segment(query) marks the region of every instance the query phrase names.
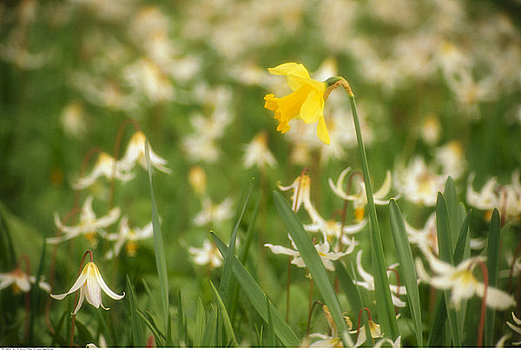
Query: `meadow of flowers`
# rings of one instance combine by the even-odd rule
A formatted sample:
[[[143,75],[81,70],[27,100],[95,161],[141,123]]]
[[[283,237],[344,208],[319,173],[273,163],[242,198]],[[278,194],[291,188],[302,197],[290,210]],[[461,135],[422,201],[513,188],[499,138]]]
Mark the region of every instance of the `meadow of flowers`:
[[[517,0],[329,0],[315,1],[293,0],[117,0],[11,0],[0,2],[0,345],[50,347],[280,347],[520,346],[521,336],[521,2]]]

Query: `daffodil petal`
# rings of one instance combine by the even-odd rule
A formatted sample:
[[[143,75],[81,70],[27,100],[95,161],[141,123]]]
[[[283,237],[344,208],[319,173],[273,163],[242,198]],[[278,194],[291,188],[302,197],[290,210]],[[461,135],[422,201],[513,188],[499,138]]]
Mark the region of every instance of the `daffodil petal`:
[[[318,123],[317,130],[318,137],[319,137],[321,141],[328,145],[330,144],[330,139],[329,135],[325,122],[324,117],[320,118]]]
[[[308,95],[301,107],[300,111],[300,115],[302,120],[307,123],[314,123],[318,121],[323,115],[323,109],[324,105],[323,96],[315,91],[311,91]]]

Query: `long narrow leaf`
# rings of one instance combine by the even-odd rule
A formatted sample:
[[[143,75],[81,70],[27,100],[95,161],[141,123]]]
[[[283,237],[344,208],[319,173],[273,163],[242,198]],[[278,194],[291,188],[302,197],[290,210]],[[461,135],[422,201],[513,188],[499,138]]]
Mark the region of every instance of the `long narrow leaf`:
[[[149,312],[144,313],[139,310],[135,309],[137,313],[145,323],[152,333],[153,333],[156,345],[159,347],[164,347],[165,345],[165,338],[164,334],[160,331],[156,324],[155,320]]]
[[[450,229],[448,213],[443,195],[439,191],[436,204],[436,222],[438,238],[438,246],[440,259],[453,265],[454,263],[454,254]],[[459,328],[457,322],[457,315],[454,309],[450,308],[449,291],[444,291],[446,308],[449,321],[449,329],[454,346],[461,347],[461,342],[459,334]]]
[[[500,218],[498,210],[494,209],[491,219],[488,239],[487,258],[488,282],[490,287],[497,287],[498,281],[499,265],[500,243]],[[495,316],[495,311],[489,308],[486,313],[485,334],[485,346],[493,346],[493,336]]]
[[[237,233],[244,214],[251,194],[255,183],[255,178],[252,178],[248,189],[238,218],[231,236],[227,251],[225,255],[223,255],[224,259],[221,281],[219,285],[219,291],[221,294],[226,306],[230,307],[232,299],[232,282],[231,259],[235,254],[235,246]]]
[[[403,218],[399,208],[395,201],[391,199],[389,208],[390,212],[390,224],[395,247],[400,264],[400,269],[402,273],[402,277],[407,291],[408,306],[412,316],[417,343],[419,347],[423,346],[422,324],[421,315],[421,309],[415,265],[411,249],[405,228]]]
[[[156,201],[153,188],[152,177],[152,172],[150,162],[150,149],[148,139],[145,144],[145,156],[149,181],[149,184],[151,199],[153,231],[156,265],[158,272],[160,287],[163,312],[163,319],[167,341],[169,344],[171,339],[171,331],[169,325],[169,292],[166,259],[162,237]]]
[[[232,257],[233,269],[233,273],[244,293],[259,315],[260,315],[266,323],[268,318],[265,301],[267,297],[255,280],[239,261],[236,257]],[[287,347],[296,347],[300,345],[300,341],[273,304],[270,303],[275,333],[283,345]],[[228,249],[225,243],[212,233],[212,236],[217,247],[222,255]]]
[[[133,344],[134,347],[146,347],[146,340],[144,331],[143,326],[141,320],[138,316],[137,311],[137,305],[135,297],[135,292],[133,287],[130,281],[130,279],[127,274],[127,289],[126,287],[127,295],[127,305],[128,305],[131,324]]]
[[[295,214],[291,209],[286,201],[278,192],[274,192],[275,203],[279,213],[285,224],[313,279],[315,283],[330,311],[338,331],[345,346],[352,346],[354,345],[349,335],[336,294],[330,282],[325,268],[320,257],[307,233],[305,231]]]
[[[217,319],[218,313],[216,309],[215,310],[214,308],[210,314],[208,322],[206,325],[203,338],[202,340],[201,347],[215,347],[216,343],[216,339]]]
[[[231,340],[232,344],[236,347],[238,347],[238,343],[236,339],[235,334],[232,327],[229,316],[223,301],[220,296],[218,292],[211,281],[209,281],[211,288],[213,292],[219,308],[223,322],[227,337]]]
[[[193,346],[197,348],[202,346],[202,342],[204,334],[204,329],[206,324],[204,307],[201,299],[199,297],[197,304],[195,324],[194,337]]]
[[[276,347],[276,341],[273,323],[272,316],[269,299],[266,296],[266,308],[268,316],[267,329],[267,346],[270,347]]]
[[[353,316],[357,316],[364,307],[364,303],[361,295],[359,291],[358,287],[353,281],[353,279],[349,273],[346,269],[342,262],[338,261],[334,261],[336,277],[337,276],[341,286],[348,300]],[[357,317],[353,319],[356,325],[357,323],[363,324],[366,332],[366,339],[372,343],[372,338],[368,321],[368,318],[365,312],[363,312],[360,321]]]

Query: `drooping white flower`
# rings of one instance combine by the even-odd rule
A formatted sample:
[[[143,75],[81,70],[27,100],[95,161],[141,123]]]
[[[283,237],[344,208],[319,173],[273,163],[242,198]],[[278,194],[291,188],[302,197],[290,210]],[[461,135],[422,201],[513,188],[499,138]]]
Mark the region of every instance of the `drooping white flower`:
[[[475,295],[483,298],[485,291],[485,285],[474,277],[473,270],[477,264],[484,261],[484,257],[472,257],[463,261],[456,266],[454,266],[438,259],[432,254],[425,252],[430,266],[433,272],[433,276],[429,276],[419,258],[416,259],[416,268],[419,278],[438,289],[447,290],[451,289],[451,303],[455,308],[459,308],[461,300],[470,298]],[[486,303],[489,308],[503,310],[516,305],[516,302],[512,296],[494,287],[488,286],[487,289]]]
[[[194,166],[190,168],[189,175],[188,179],[190,184],[198,196],[202,196],[205,192],[206,188],[206,174],[203,168],[202,168],[198,166]]]
[[[354,249],[354,244],[350,245],[345,252],[329,252],[330,248],[329,244],[326,240],[324,243],[315,244],[314,246],[322,261],[326,269],[330,271],[334,271],[334,266],[332,262],[337,260],[342,257],[351,253]],[[306,265],[289,234],[288,236],[291,242],[291,245],[294,249],[287,248],[282,246],[269,244],[265,244],[264,246],[269,248],[275,254],[280,254],[292,256],[294,257],[290,262],[298,267],[306,267]]]
[[[259,132],[253,139],[250,143],[246,145],[243,163],[246,168],[249,168],[255,165],[261,169],[267,165],[272,167],[277,163],[273,155],[269,149],[267,145],[267,136],[266,132]]]
[[[65,235],[58,237],[47,238],[47,243],[52,244],[60,243],[71,239],[84,233],[87,239],[92,240],[95,238],[95,232],[105,236],[104,228],[108,227],[117,221],[120,215],[120,210],[118,207],[111,209],[107,215],[97,218],[92,208],[93,197],[89,196],[86,200],[81,211],[79,223],[75,226],[64,226],[56,212],[54,218],[55,224]]]
[[[512,323],[508,321],[506,322],[509,328],[510,328],[516,333],[519,335],[521,335],[521,319],[519,319],[512,311],[511,315],[512,315],[513,322],[514,320],[515,325]],[[512,342],[512,345],[519,346],[517,345],[521,345],[521,341],[517,341],[519,342]]]
[[[115,293],[107,286],[94,262],[91,261],[86,264],[78,278],[68,292],[56,295],[51,294],[51,297],[58,300],[62,300],[68,295],[80,290],[80,294],[77,305],[72,314],[74,315],[78,312],[82,305],[84,300],[86,299],[88,303],[92,305],[96,308],[102,307],[103,309],[108,310],[108,308],[104,307],[102,303],[101,292],[102,290],[111,298],[115,300],[121,300],[126,294],[119,295]]]
[[[119,162],[116,162],[114,158],[108,154],[103,152],[99,154],[96,164],[90,174],[87,175],[78,179],[72,186],[75,189],[83,189],[95,183],[98,178],[103,177],[109,180],[114,178],[126,182],[130,180],[135,176],[128,171],[131,169],[122,169]]]
[[[230,219],[233,215],[232,206],[233,208],[233,200],[230,198],[226,198],[222,203],[218,204],[213,204],[210,198],[204,198],[202,202],[202,210],[197,214],[193,220],[193,223],[198,226],[201,226],[213,223],[218,223]]]
[[[446,177],[436,174],[432,168],[427,166],[422,158],[418,156],[411,161],[407,167],[398,167],[394,177],[394,183],[399,192],[409,201],[413,203],[430,207],[435,205],[438,192],[442,191],[446,178]]]
[[[362,256],[362,249],[357,254],[356,260],[357,262],[357,271],[364,281],[353,281],[357,284],[370,291],[374,291],[375,289],[374,277],[366,271],[363,267],[361,262]],[[398,297],[406,294],[406,290],[405,286],[398,286],[390,284],[389,287],[390,288],[393,305],[396,307],[405,307],[407,304]],[[394,264],[389,267],[389,269],[394,269],[398,264]],[[388,277],[391,273],[391,271],[387,271]]]
[[[278,185],[280,190],[285,191],[292,190],[293,192],[291,197],[292,201],[292,210],[297,213],[303,203],[305,208],[308,212],[314,212],[315,210],[311,202],[310,196],[310,192],[311,180],[307,173],[305,169],[293,182],[293,183],[287,186]]]
[[[346,176],[350,171],[350,168],[346,168],[341,173],[336,183],[329,177],[328,181],[331,189],[337,196],[345,200],[352,201],[355,209],[355,216],[358,222],[364,219],[365,207],[367,204],[367,198],[364,181],[361,179],[355,183],[358,191],[354,194],[347,194],[343,188],[343,183]],[[381,187],[373,194],[374,203],[378,205],[385,205],[389,203],[389,199],[384,199],[390,191],[391,187],[391,172],[387,171],[385,180]]]
[[[438,142],[440,135],[440,125],[439,118],[434,115],[430,115],[425,118],[422,124],[421,131],[421,135],[426,144],[430,145],[430,146],[434,145]]]
[[[153,226],[152,221],[143,228],[131,228],[128,224],[128,217],[123,217],[120,222],[119,227],[118,233],[113,234],[109,234],[106,236],[107,240],[116,242],[114,248],[108,251],[105,257],[107,259],[111,259],[115,256],[118,256],[123,246],[126,244],[126,250],[128,256],[136,256],[137,245],[136,241],[146,239],[152,237],[153,233]]]
[[[459,179],[465,170],[466,166],[466,162],[464,158],[464,152],[463,145],[458,141],[451,141],[440,147],[436,151],[435,155],[436,161],[440,164],[442,169],[442,173],[446,176],[450,176],[455,179]]]
[[[188,248],[189,251],[195,264],[200,265],[209,265],[213,268],[216,268],[222,265],[223,261],[220,253],[216,246],[211,241],[207,239],[203,242],[203,246],[201,248],[191,247]]]
[[[118,161],[120,168],[125,171],[129,171],[133,168],[136,163],[140,164],[146,170],[146,164],[145,147],[146,137],[141,131],[137,131],[132,137],[129,143],[125,153],[121,160]],[[167,174],[171,173],[171,170],[166,167],[167,161],[160,157],[154,152],[149,143],[150,162],[151,166]]]
[[[331,242],[335,238],[340,241],[344,244],[349,245],[354,244],[354,240],[350,240],[347,235],[352,235],[356,233],[361,231],[367,224],[367,220],[365,219],[358,223],[351,225],[346,225],[342,226],[341,222],[336,221],[332,220],[324,220],[315,209],[311,211],[307,211],[312,220],[312,224],[303,225],[305,230],[309,232],[321,232],[324,237],[324,241]]]
[[[36,276],[30,276],[20,268],[18,267],[13,270],[7,273],[0,273],[0,290],[4,289],[12,285],[13,285],[15,292],[19,290],[27,292],[31,289],[30,284],[36,283]],[[43,275],[42,278],[39,282],[39,287],[49,293],[50,293],[51,289],[49,284],[43,281]]]

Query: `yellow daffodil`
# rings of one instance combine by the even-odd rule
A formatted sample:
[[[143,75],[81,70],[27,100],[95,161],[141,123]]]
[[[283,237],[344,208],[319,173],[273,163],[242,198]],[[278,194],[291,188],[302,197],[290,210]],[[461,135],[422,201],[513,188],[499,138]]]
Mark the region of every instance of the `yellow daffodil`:
[[[311,79],[307,70],[302,64],[292,63],[285,63],[276,67],[268,69],[271,74],[287,76],[287,81],[290,88],[293,92],[286,96],[281,98],[277,98],[272,94],[265,95],[265,108],[275,112],[274,118],[278,120],[279,124],[276,130],[282,133],[287,132],[290,128],[289,121],[293,119],[301,119],[306,123],[313,123],[318,122],[317,129],[318,138],[326,144],[330,144],[330,140],[326,125],[323,116],[324,102],[324,96],[327,86],[326,82],[322,82]]]
[[[106,284],[102,277],[98,268],[93,261],[91,261],[86,264],[77,280],[67,293],[57,295],[51,294],[51,297],[58,300],[62,300],[68,295],[80,290],[80,296],[76,307],[73,313],[74,316],[78,312],[82,305],[84,300],[86,299],[88,303],[92,305],[96,308],[102,307],[104,310],[109,310],[103,306],[101,298],[101,289],[111,298],[115,300],[119,300],[123,298],[125,294],[119,295],[113,292]]]

